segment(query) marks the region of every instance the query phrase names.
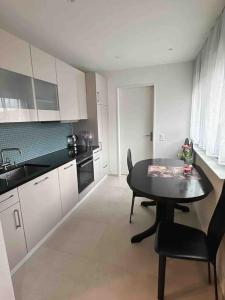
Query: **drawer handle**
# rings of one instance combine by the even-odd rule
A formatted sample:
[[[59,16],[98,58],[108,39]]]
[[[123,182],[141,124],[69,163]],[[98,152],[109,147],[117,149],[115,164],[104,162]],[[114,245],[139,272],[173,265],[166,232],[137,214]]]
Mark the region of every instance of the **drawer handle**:
[[[4,199],[1,201],[0,202],[4,202],[14,197],[13,193],[12,195],[11,195],[5,199]]]
[[[16,229],[23,227],[21,225],[21,223],[20,216],[19,211],[20,210],[16,209],[13,211],[14,215],[15,225]]]
[[[64,167],[64,170],[71,168],[73,165],[72,163],[71,165]]]
[[[45,181],[50,177],[45,177],[45,178],[40,180],[40,181],[35,182],[34,185],[39,185],[37,184],[44,182]]]
[[[99,157],[94,160],[95,161],[96,161],[100,159],[100,157]]]

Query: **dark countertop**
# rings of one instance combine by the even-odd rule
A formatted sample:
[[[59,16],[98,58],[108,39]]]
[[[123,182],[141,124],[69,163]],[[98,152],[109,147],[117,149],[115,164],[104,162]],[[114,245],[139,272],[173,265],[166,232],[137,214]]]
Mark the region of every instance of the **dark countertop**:
[[[24,162],[17,165],[14,169],[21,166],[25,165],[41,165],[45,166],[43,169],[39,170],[32,174],[29,174],[25,176],[20,179],[7,181],[8,180],[0,179],[0,195],[5,193],[21,185],[38,177],[67,163],[76,159],[78,161],[83,159],[84,152],[85,153],[90,152],[90,156],[92,153],[92,151],[98,148],[98,146],[94,146],[93,145],[92,150],[84,150],[77,154],[74,153],[74,151],[67,148],[42,156]],[[3,172],[0,173],[1,175]]]

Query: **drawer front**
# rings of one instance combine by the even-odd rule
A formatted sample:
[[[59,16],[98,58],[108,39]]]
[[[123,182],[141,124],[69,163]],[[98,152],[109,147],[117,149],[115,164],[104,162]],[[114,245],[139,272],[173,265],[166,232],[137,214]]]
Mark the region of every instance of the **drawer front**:
[[[0,196],[0,212],[1,212],[18,202],[19,202],[19,199],[17,189],[14,189],[1,195]]]

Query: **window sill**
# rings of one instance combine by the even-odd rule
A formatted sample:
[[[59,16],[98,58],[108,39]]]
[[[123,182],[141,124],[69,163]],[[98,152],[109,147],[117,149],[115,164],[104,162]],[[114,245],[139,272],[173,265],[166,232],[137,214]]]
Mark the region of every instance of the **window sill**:
[[[205,163],[217,176],[220,179],[225,179],[225,165],[219,165],[217,159],[212,157],[207,156],[204,151],[200,149],[196,146],[194,146],[194,150],[196,153]]]

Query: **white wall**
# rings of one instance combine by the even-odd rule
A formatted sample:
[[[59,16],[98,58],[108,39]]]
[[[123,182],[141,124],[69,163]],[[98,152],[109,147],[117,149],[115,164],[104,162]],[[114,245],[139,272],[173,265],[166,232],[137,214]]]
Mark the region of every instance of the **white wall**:
[[[154,130],[155,148],[154,157],[175,157],[178,151],[180,146],[183,142],[185,137],[189,136],[190,122],[191,95],[192,89],[193,62],[185,62],[187,63],[182,63],[156,66],[132,69],[121,71],[109,72],[103,73],[108,79],[109,99],[109,139],[110,172],[113,174],[118,174],[118,159],[117,150],[118,146],[117,125],[117,88],[125,86],[138,85],[154,85],[155,89],[155,118],[154,122],[155,126]],[[161,133],[165,134],[166,140],[162,142],[159,141],[159,134]]]

